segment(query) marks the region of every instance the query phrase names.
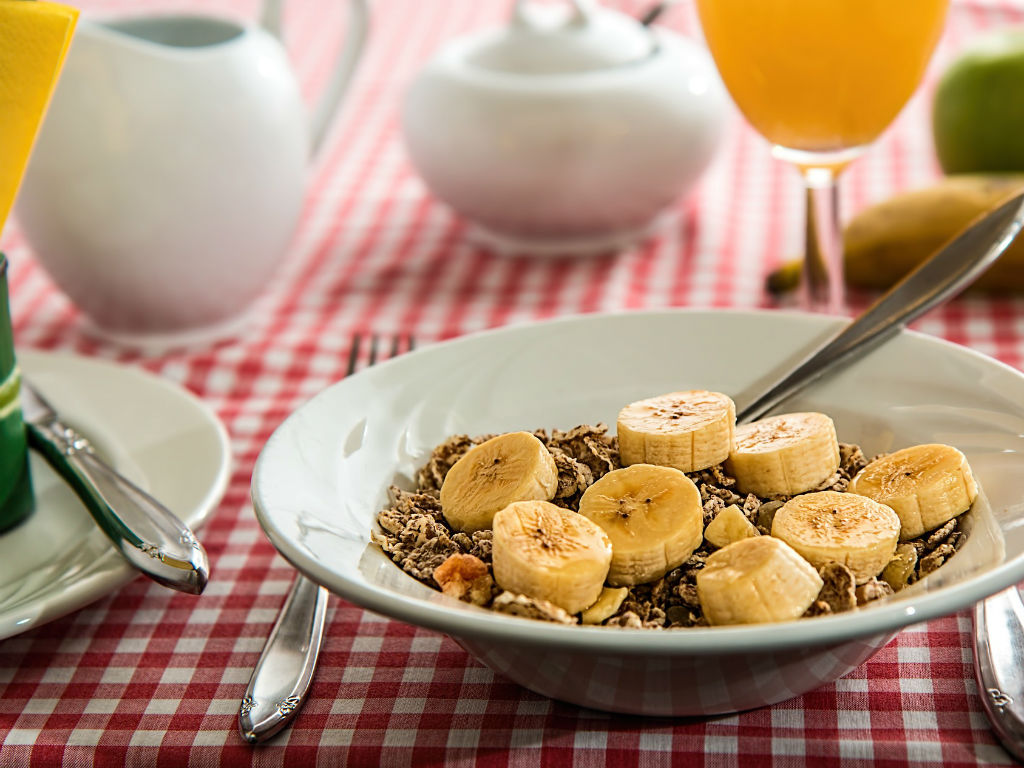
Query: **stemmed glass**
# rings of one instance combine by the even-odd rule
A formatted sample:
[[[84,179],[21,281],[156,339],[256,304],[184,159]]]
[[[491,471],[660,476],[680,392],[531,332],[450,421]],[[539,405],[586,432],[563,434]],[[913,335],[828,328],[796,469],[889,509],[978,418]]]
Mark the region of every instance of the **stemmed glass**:
[[[801,172],[807,192],[806,243],[801,293],[802,308],[836,314],[844,310],[841,232],[839,228],[837,179],[840,173],[889,125],[917,87],[943,29],[948,0],[696,0],[705,38],[724,82],[739,109],[759,133],[773,143],[773,155],[794,164]]]

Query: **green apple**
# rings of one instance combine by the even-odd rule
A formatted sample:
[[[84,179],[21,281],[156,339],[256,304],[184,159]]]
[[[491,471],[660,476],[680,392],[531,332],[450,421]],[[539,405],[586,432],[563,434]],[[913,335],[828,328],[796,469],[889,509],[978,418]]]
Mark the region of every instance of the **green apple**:
[[[946,173],[1024,170],[1024,28],[1010,28],[986,35],[962,52],[942,76],[935,93],[933,108],[933,134],[940,164]]]

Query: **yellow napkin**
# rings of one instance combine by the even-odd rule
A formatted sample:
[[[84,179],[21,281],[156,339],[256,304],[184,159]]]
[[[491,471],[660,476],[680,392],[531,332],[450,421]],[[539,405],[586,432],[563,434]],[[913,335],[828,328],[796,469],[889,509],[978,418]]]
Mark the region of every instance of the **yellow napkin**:
[[[79,13],[77,9],[51,2],[29,2],[25,0],[0,0],[0,231],[7,218],[25,169],[32,146],[59,75]]]

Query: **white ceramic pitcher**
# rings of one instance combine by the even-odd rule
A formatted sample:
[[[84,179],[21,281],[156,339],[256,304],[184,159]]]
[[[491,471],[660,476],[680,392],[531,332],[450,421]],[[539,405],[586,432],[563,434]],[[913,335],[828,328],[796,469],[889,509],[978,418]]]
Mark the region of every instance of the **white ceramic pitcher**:
[[[125,342],[160,346],[223,335],[238,326],[251,302],[266,289],[291,237],[302,206],[308,166],[323,139],[363,49],[368,23],[367,0],[350,0],[347,32],[333,76],[310,120],[280,39],[280,0],[267,0],[261,24],[198,16],[157,16],[81,21],[23,183],[16,211],[20,223],[41,264],[101,333]]]

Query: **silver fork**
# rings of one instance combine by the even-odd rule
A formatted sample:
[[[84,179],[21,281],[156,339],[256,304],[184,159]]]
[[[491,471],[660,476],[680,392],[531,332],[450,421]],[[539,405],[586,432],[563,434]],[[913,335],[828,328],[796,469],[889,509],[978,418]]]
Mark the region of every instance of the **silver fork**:
[[[263,649],[240,705],[238,719],[241,736],[251,744],[260,743],[274,736],[290,723],[305,700],[315,672],[322,642],[329,592],[300,573],[296,577]],[[356,333],[353,338],[345,377],[352,375],[357,370],[363,337]],[[396,335],[392,338],[388,357],[395,357],[401,352],[402,340],[406,340],[408,352],[414,348],[414,338]],[[379,336],[370,335],[367,368],[377,362],[379,350]]]

